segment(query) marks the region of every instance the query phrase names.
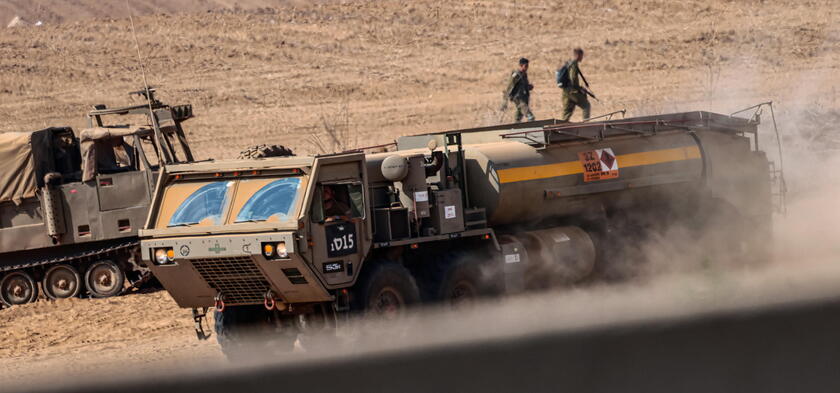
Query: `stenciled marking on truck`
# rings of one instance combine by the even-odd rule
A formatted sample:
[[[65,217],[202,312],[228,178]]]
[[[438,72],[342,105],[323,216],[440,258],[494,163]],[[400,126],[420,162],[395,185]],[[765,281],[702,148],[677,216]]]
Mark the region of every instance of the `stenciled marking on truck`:
[[[604,148],[581,152],[578,153],[579,159],[584,169],[584,181],[586,182],[610,179],[619,177],[618,159],[616,157],[611,148]]]
[[[586,171],[581,160],[549,164],[496,170],[499,176],[499,182],[503,184],[524,181],[545,179],[562,176],[582,174]],[[626,168],[672,162],[700,159],[702,154],[697,146],[685,146],[685,147],[657,150],[619,155],[614,155],[615,159],[620,162],[622,168]]]
[[[337,223],[339,224],[327,225],[325,228],[325,232],[327,243],[327,256],[330,258],[353,254],[357,252],[356,231],[355,225],[346,223]]]
[[[323,273],[327,274],[334,273],[343,272],[344,270],[344,264],[341,260],[336,262],[332,262],[324,263],[322,265],[323,269]]]

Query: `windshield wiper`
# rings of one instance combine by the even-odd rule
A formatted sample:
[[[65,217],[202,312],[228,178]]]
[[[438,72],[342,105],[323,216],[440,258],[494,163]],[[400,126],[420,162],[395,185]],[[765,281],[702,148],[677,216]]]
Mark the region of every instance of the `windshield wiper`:
[[[167,228],[182,227],[194,225],[200,223],[198,222],[189,222],[187,223],[180,223],[172,225],[167,226]]]
[[[243,220],[235,221],[235,223],[255,223],[264,222],[268,220],[266,219],[250,219],[246,220]]]

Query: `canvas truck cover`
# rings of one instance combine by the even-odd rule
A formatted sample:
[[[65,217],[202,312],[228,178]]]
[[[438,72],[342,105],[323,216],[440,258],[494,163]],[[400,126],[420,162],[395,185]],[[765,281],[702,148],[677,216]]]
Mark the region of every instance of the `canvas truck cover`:
[[[104,161],[112,160],[114,165],[126,165],[130,162],[129,153],[123,149],[124,139],[126,136],[147,134],[152,132],[145,128],[136,127],[122,128],[113,128],[95,127],[82,130],[79,135],[80,145],[81,145],[82,167],[83,172],[82,181],[86,182],[93,180],[97,172],[97,166]]]
[[[38,188],[44,186],[44,175],[56,171],[55,155],[53,151],[55,143],[54,138],[61,135],[72,136],[72,129],[65,127],[55,127],[32,132],[16,132],[0,133],[0,203],[9,202],[20,203],[23,199],[34,197]],[[75,153],[67,150],[64,156],[69,157]]]
[[[25,198],[34,197],[37,189],[37,183],[35,172],[35,159],[33,155],[32,142],[33,132],[10,132],[8,133],[0,133],[0,171],[0,202],[12,201],[18,204]]]

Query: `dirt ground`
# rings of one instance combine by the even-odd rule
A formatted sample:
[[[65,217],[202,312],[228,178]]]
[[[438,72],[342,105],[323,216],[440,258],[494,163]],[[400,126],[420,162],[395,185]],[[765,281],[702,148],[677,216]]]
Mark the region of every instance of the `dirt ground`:
[[[186,124],[189,138],[199,158],[234,157],[245,146],[260,143],[281,143],[303,153],[323,152],[390,142],[399,135],[508,122],[514,114],[498,111],[504,79],[522,55],[531,59],[530,79],[535,86],[532,108],[539,119],[559,116],[561,92],[553,84],[553,72],[576,45],[587,52],[582,68],[602,102],[592,105],[595,115],[625,108],[632,115],[683,110],[712,110],[727,113],[763,101],[775,101],[781,121],[791,129],[827,114],[839,119],[840,16],[834,0],[800,1],[685,1],[623,0],[601,1],[382,1],[378,2],[328,1],[314,3],[248,0],[236,9],[224,8],[235,2],[171,2],[151,1],[138,2],[137,30],[150,83],[160,89],[159,97],[171,103],[193,103],[197,117]],[[14,15],[50,22],[42,26],[0,30],[0,131],[17,131],[64,125],[83,128],[85,112],[95,104],[124,105],[126,92],[142,87],[141,74],[127,18],[115,4],[100,8],[94,1],[21,1],[0,4],[0,23]],[[112,299],[43,302],[0,311],[0,380],[17,382],[37,378],[47,369],[63,368],[69,372],[95,373],[101,364],[132,360],[138,370],[189,361],[221,362],[216,343],[195,341],[189,311],[178,309],[165,292]],[[837,149],[839,138],[822,133],[795,147],[807,152],[815,143]],[[808,165],[791,165],[806,174]],[[330,133],[347,137],[331,142]]]
[[[602,103],[593,105],[595,115],[625,108],[630,114],[703,109],[729,112],[762,101],[773,100],[783,108],[806,98],[823,106],[837,107],[836,78],[840,55],[839,13],[831,0],[792,3],[777,1],[699,1],[673,2],[648,0],[580,1],[558,3],[553,1],[491,1],[457,2],[427,1],[335,2],[255,10],[145,16],[135,19],[151,85],[161,88],[161,97],[173,103],[192,102],[198,117],[187,124],[191,140],[201,158],[233,156],[246,145],[267,142],[288,144],[298,151],[309,152],[391,142],[397,135],[498,123],[512,119],[512,111],[498,113],[504,80],[521,55],[532,59],[530,77],[535,86],[532,105],[538,119],[559,115],[561,91],[553,85],[553,72],[575,45],[588,50],[582,67]],[[125,104],[125,93],[141,87],[141,75],[127,19],[86,19],[80,21],[1,31],[0,39],[0,131],[28,130],[49,125],[84,126],[84,114],[94,103]],[[352,135],[337,143],[329,141],[327,129]]]

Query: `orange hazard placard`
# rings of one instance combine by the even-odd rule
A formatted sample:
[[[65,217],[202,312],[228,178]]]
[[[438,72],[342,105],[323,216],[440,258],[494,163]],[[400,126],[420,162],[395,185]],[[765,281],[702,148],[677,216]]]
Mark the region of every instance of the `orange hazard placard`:
[[[584,181],[586,182],[603,180],[617,178],[619,177],[619,168],[617,159],[611,148],[604,148],[581,152],[577,153],[584,169]]]

